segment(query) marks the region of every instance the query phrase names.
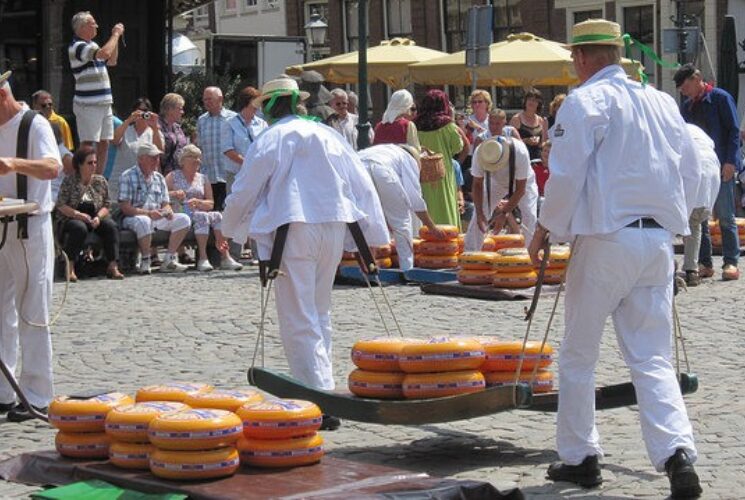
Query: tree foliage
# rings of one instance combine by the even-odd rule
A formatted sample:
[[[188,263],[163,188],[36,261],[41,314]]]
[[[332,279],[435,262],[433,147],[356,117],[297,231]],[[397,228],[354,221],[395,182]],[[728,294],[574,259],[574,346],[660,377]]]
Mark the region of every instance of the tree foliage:
[[[222,74],[214,74],[209,76],[202,70],[179,76],[174,83],[173,91],[181,95],[185,100],[184,115],[181,125],[187,136],[192,136],[196,129],[197,118],[205,111],[202,105],[202,93],[207,86],[217,86],[223,91],[225,108],[233,109],[234,100],[240,88],[240,84],[242,79],[240,75]]]

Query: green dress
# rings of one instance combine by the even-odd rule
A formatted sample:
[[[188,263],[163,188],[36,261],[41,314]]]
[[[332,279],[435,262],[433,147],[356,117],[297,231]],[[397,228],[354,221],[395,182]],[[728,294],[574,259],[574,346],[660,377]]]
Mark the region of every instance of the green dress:
[[[460,216],[457,204],[457,187],[452,162],[452,158],[463,149],[463,142],[455,126],[452,122],[436,130],[418,132],[420,143],[422,147],[443,155],[446,174],[444,178],[435,182],[421,184],[422,192],[430,216],[436,224],[452,225],[460,227]]]

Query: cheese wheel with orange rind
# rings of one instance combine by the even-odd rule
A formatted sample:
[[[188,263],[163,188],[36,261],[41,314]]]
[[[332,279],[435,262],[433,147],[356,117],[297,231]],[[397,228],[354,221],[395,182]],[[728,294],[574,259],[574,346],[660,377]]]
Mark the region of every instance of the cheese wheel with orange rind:
[[[148,470],[150,455],[157,449],[152,444],[146,443],[138,443],[112,442],[109,448],[109,460],[113,466],[125,469],[131,469]]]
[[[485,372],[489,371],[508,371],[513,372],[517,369],[522,351],[522,341],[503,341],[490,337],[478,337],[474,340],[478,340],[483,347],[485,352],[485,360],[480,369]],[[540,368],[545,368],[551,365],[553,361],[553,347],[549,344],[545,344],[541,351],[541,342],[533,341],[527,341],[525,349],[525,353],[522,366],[523,370],[532,370],[537,363]]]
[[[103,432],[71,433],[59,431],[55,437],[55,447],[60,455],[71,458],[82,458],[89,459],[108,458],[109,454],[110,438]]]
[[[175,450],[205,450],[232,445],[242,433],[243,429],[242,421],[235,413],[224,410],[206,409],[192,409],[179,412],[162,414],[151,421],[148,430],[149,441],[160,449]]]
[[[457,273],[457,279],[459,283],[466,285],[491,285],[495,271],[491,270],[459,269]]]
[[[438,223],[437,228],[444,232],[444,238],[436,238],[431,232],[428,227],[422,226],[419,231],[419,236],[422,240],[429,241],[437,241],[452,240],[458,238],[459,234],[459,227],[452,225],[439,225]]]
[[[403,379],[406,374],[402,372],[379,372],[367,371],[356,369],[350,373],[348,380],[348,387],[350,391],[357,396],[365,398],[384,399],[399,399],[403,398]]]
[[[496,250],[506,248],[525,247],[525,237],[521,234],[492,234],[491,237],[494,241],[495,248]]]
[[[185,403],[193,408],[205,408],[220,409],[235,412],[237,409],[245,404],[262,401],[264,398],[260,392],[252,389],[239,389],[235,390],[225,389],[217,389],[209,392],[193,394],[186,398]]]
[[[86,399],[72,399],[66,396],[58,396],[49,404],[48,415],[49,423],[56,428],[64,432],[105,432],[105,418],[109,411],[118,406],[134,403],[130,396],[122,393],[113,392]]]
[[[322,413],[319,407],[310,401],[286,399],[268,400],[258,403],[244,405],[236,411],[243,424],[243,433],[247,438],[268,439],[283,439],[306,435],[315,432],[320,428],[322,421]]]
[[[403,395],[408,399],[434,398],[464,394],[481,391],[486,388],[484,376],[480,371],[473,370],[451,372],[406,374],[403,384]]]
[[[196,480],[213,479],[231,476],[237,471],[240,465],[239,453],[234,446],[215,449],[199,451],[177,451],[156,449],[150,456],[150,470],[153,475],[161,478],[175,480]]]
[[[431,269],[439,269],[454,268],[458,266],[458,256],[456,255],[442,256],[428,255],[420,254],[415,255],[415,264],[417,267]]]
[[[191,394],[202,392],[206,392],[214,389],[214,387],[208,384],[198,383],[186,383],[176,382],[174,383],[152,385],[141,388],[137,391],[136,398],[136,402],[147,401],[170,401],[183,402]]]
[[[459,251],[458,240],[451,240],[449,241],[423,241],[419,246],[419,253],[424,255],[441,256],[457,255]]]
[[[530,257],[527,253],[522,255],[507,255],[497,254],[494,260],[494,270],[500,273],[516,273],[533,271],[534,267]]]
[[[415,341],[414,340],[394,337],[379,337],[381,338],[365,339],[358,340],[353,346],[351,352],[351,358],[355,366],[363,370],[385,372],[396,372],[400,371],[399,362],[399,358],[404,346]]]
[[[434,337],[425,341],[408,344],[404,347],[399,359],[400,370],[409,373],[417,373],[470,370],[479,369],[485,358],[485,351],[479,342],[469,338],[447,337]]]
[[[183,403],[167,401],[149,401],[119,406],[111,410],[106,416],[105,425],[105,431],[113,440],[121,442],[144,443],[149,442],[148,433],[148,426],[151,421],[162,414],[188,410],[190,407]]]
[[[322,437],[316,433],[309,435],[286,439],[275,439],[267,440],[242,437],[237,443],[241,464],[249,466],[271,468],[303,466],[319,462],[324,454]]]
[[[483,372],[487,387],[497,387],[514,385],[515,376],[515,372]],[[532,385],[532,391],[535,393],[541,393],[550,392],[553,388],[553,376],[551,372],[543,370],[538,370]],[[522,371],[519,380],[520,382],[529,383],[532,376],[532,370]]]
[[[465,252],[459,255],[458,259],[460,268],[462,269],[475,270],[493,270],[495,262],[499,258],[499,254],[493,252],[480,251],[476,252]]]
[[[525,272],[517,272],[505,273],[495,272],[492,280],[492,284],[494,287],[512,289],[528,288],[536,285],[537,279],[537,273],[532,270]]]

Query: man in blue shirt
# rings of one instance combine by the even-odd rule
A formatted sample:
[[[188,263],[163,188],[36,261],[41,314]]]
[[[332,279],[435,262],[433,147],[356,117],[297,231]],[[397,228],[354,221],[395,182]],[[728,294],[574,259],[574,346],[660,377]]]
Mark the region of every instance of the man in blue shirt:
[[[715,143],[715,149],[721,165],[721,183],[719,192],[714,208],[714,214],[720,223],[723,259],[722,280],[739,280],[738,260],[740,252],[738,234],[735,218],[735,198],[734,193],[735,177],[739,167],[739,127],[735,102],[729,93],[704,81],[701,71],[689,63],[679,68],[674,76],[676,86],[684,97],[680,107],[681,113],[686,122],[694,124],[703,129]],[[712,241],[708,228],[708,220],[702,224],[701,247],[699,257],[700,266],[699,271],[700,277],[710,277],[714,275],[712,259]]]

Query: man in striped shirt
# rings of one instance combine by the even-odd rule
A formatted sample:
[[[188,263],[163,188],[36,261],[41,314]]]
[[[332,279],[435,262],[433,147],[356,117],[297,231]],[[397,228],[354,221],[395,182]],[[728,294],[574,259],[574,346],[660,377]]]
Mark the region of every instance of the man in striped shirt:
[[[96,145],[98,162],[96,174],[102,174],[107,161],[108,144],[113,137],[112,93],[107,66],[116,66],[118,58],[118,43],[124,32],[124,24],[118,23],[112,29],[112,34],[104,46],[100,47],[93,40],[97,34],[98,26],[93,16],[88,11],[80,11],[72,17],[73,40],[68,51],[71,69],[76,82],[73,104],[73,110],[76,117],[79,139],[82,144]]]

